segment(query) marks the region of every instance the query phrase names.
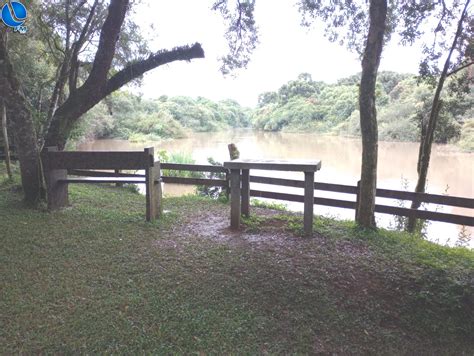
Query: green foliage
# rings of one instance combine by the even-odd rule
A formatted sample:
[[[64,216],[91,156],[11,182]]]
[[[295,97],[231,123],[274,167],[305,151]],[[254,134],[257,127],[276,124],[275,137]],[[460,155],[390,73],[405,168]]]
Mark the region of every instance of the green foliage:
[[[213,199],[221,199],[226,198],[226,192],[223,188],[219,186],[206,186],[198,186],[197,189],[198,194],[202,196],[209,197]],[[226,178],[225,173],[219,172],[205,172],[200,176],[207,179],[218,179],[222,180]],[[223,166],[223,164],[214,160],[211,156],[208,159],[208,163],[214,166]]]
[[[222,74],[228,74],[239,68],[245,68],[250,60],[250,56],[256,47],[258,40],[258,28],[256,25],[254,17],[255,1],[244,1],[218,0],[213,3],[212,10],[221,12],[227,28],[225,34],[228,46],[228,54],[221,58],[222,63],[221,70]]]
[[[258,105],[253,114],[253,126],[258,129],[272,131],[300,131],[333,132],[345,135],[360,136],[358,102],[358,85],[360,74],[344,78],[331,85],[312,81],[311,77],[302,74],[297,79],[284,85],[276,92],[268,92],[260,94]],[[379,139],[390,141],[419,141],[421,123],[428,117],[433,95],[433,88],[427,83],[419,82],[413,76],[391,72],[379,72],[376,90],[376,100],[378,111]],[[435,133],[435,142],[442,143],[454,141],[460,137],[462,123],[472,115],[472,107],[474,107],[474,92],[468,91],[461,95],[458,91],[447,91],[442,95],[443,103]]]
[[[200,97],[195,99],[181,96],[175,97],[162,96],[157,99],[146,99],[124,91],[119,91],[104,100],[84,116],[73,134],[74,138],[92,138],[113,137],[127,139],[137,142],[154,141],[169,138],[180,138],[185,137],[188,131],[201,132],[216,131],[234,127],[247,127],[250,123],[250,110],[242,107],[234,100],[229,99],[216,102]]]
[[[283,211],[287,211],[287,205],[283,203],[280,203],[272,201],[265,201],[253,198],[252,200],[251,198],[250,204],[255,207],[267,208],[268,209]]]
[[[161,162],[167,163],[190,164],[194,164],[195,160],[193,159],[191,154],[184,152],[177,152],[167,153],[165,150],[160,151],[158,156]],[[161,172],[165,176],[179,177],[190,178],[201,178],[202,176],[201,172],[192,171],[170,170],[165,169]]]
[[[108,109],[107,105],[103,102],[101,102],[83,116],[71,134],[70,139],[77,141],[82,140],[89,140],[97,138],[102,138],[110,136],[115,127],[114,119]]]
[[[471,119],[467,121],[463,124],[461,137],[459,142],[459,146],[463,149],[467,151],[472,152],[474,151],[474,119]]]

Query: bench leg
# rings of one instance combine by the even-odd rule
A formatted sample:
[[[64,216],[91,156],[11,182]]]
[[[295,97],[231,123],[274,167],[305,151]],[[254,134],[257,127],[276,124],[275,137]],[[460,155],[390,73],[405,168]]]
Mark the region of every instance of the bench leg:
[[[45,177],[47,189],[48,210],[57,210],[63,207],[68,206],[68,184],[59,182],[60,179],[67,179],[67,170],[53,169],[45,172]]]
[[[153,221],[161,216],[162,208],[162,195],[160,177],[160,167],[159,163],[155,162],[155,166],[149,168],[145,170],[146,180],[146,221]]]
[[[249,215],[250,193],[249,180],[249,170],[247,169],[242,169],[242,178],[241,199],[241,212],[244,216],[248,217]]]
[[[305,172],[304,195],[304,232],[305,236],[311,236],[312,234],[313,219],[314,211],[314,172]]]
[[[154,176],[153,193],[154,203],[153,201],[155,218],[159,218],[162,214],[163,211],[162,198],[161,173],[160,164],[156,162],[155,161],[155,165],[153,168],[154,173],[153,176]]]
[[[155,197],[154,180],[154,176],[153,172],[152,167],[145,169],[146,183],[145,182],[146,188],[146,221],[150,222],[151,221],[155,220]]]
[[[240,226],[241,205],[240,198],[241,193],[240,180],[240,169],[231,169],[231,229],[238,230]]]

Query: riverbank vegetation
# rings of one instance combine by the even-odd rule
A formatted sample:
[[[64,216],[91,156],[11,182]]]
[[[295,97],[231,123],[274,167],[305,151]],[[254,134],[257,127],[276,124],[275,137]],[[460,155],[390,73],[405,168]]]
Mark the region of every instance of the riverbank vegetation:
[[[0,323],[0,353],[170,353],[175,354],[276,353],[429,354],[470,354],[473,348],[474,293],[472,279],[474,252],[463,248],[449,248],[433,244],[404,233],[360,230],[353,223],[316,218],[313,238],[301,238],[298,233],[302,220],[300,215],[254,207],[254,218],[247,220],[241,232],[232,234],[228,229],[229,206],[218,201],[193,196],[164,199],[166,213],[162,219],[152,224],[144,222],[144,197],[123,188],[100,186],[70,185],[71,208],[51,213],[43,209],[28,209],[22,206],[17,175],[14,182],[0,182],[0,223],[2,227],[0,257]]]
[[[344,135],[359,136],[360,132],[358,104],[358,87],[360,80],[360,74],[339,80],[335,85],[313,80],[309,74],[301,74],[298,78],[283,85],[277,91],[260,94],[258,107],[254,113],[253,120],[254,128],[273,131],[312,131]],[[434,89],[426,83],[420,83],[413,75],[390,72],[380,72],[378,78],[377,89],[378,127],[380,139],[388,141],[419,141],[421,122],[429,112]],[[445,95],[435,135],[435,143],[457,142],[463,134],[465,148],[474,138],[468,128],[474,117],[474,91],[472,87],[467,93],[448,91]]]
[[[231,128],[248,127],[250,123],[250,110],[241,106],[234,100],[226,100],[215,102],[205,98],[199,97],[195,99],[183,96],[177,97],[162,96],[157,99],[146,99],[127,92],[122,91],[113,94],[86,114],[74,134],[75,138],[98,138],[109,137],[127,139],[134,141],[158,141],[162,139],[186,137],[187,132],[204,132],[224,130]]]
[[[113,94],[85,115],[83,120],[74,133],[75,138],[100,138],[109,137],[127,139],[134,141],[157,141],[163,139],[184,137],[190,132],[205,132],[247,127],[267,131],[313,132],[351,136],[360,136],[358,102],[358,85],[360,81],[360,74],[341,79],[334,85],[312,79],[311,74],[303,73],[298,78],[283,85],[276,91],[262,93],[259,97],[257,108],[244,108],[232,99],[215,102],[205,98],[175,97],[163,96],[157,99],[147,99],[122,91]],[[389,72],[381,72],[378,77],[377,94],[379,136],[382,141],[419,141],[421,133],[421,122],[429,112],[434,89],[426,83],[420,83],[414,75]],[[469,92],[461,93],[447,90],[443,98],[443,103],[434,139],[438,143],[458,142],[461,148],[470,151],[474,150],[474,134],[472,130],[474,115],[474,92],[472,87]]]

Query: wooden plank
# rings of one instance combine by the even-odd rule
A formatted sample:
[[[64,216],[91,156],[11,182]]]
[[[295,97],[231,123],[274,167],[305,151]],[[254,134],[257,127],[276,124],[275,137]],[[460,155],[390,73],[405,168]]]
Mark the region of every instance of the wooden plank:
[[[407,200],[411,200],[418,197],[421,202],[433,203],[437,204],[461,207],[474,209],[474,199],[469,198],[423,193],[418,193],[403,191],[381,189],[377,189],[377,197]],[[304,182],[299,180],[285,179],[269,177],[250,176],[250,181],[256,183],[294,187],[300,188],[304,188]],[[351,194],[357,194],[357,186],[327,183],[315,182],[313,187],[317,190]]]
[[[311,171],[315,172],[321,168],[321,161],[297,160],[267,160],[239,159],[228,161],[224,162],[224,167],[230,169],[257,169],[268,170],[291,171]]]
[[[190,171],[213,172],[218,172],[225,173],[229,171],[225,168],[221,166],[208,165],[188,164],[166,163],[161,163],[161,169],[164,170],[169,170]]]
[[[241,193],[240,188],[240,169],[232,169],[231,172],[231,229],[237,230],[240,226],[241,209],[240,196]]]
[[[228,187],[228,183],[226,180],[214,179],[196,178],[176,177],[162,176],[162,181],[165,183],[183,184],[190,185],[195,185],[216,186]]]
[[[106,183],[137,184],[146,184],[146,178],[136,177],[79,177],[71,177],[69,178],[65,178],[58,180],[63,183],[73,184],[77,183],[92,184]]]
[[[313,213],[314,207],[314,172],[304,172],[305,177],[304,200],[304,233],[307,237],[312,235],[313,218],[314,212]]]
[[[142,152],[136,151],[117,152],[95,151],[80,152],[64,151],[62,152],[48,152],[47,157],[51,169],[143,169],[152,166],[154,163],[153,157]]]
[[[406,216],[410,216],[412,213],[416,218],[449,223],[468,226],[474,226],[474,217],[444,213],[422,210],[417,210],[413,209],[396,207],[383,205],[375,205],[375,212],[393,215]]]
[[[474,218],[471,216],[467,216],[452,214],[413,209],[382,205],[375,205],[375,212],[393,215],[408,216],[413,213],[417,218],[468,226],[474,226]],[[257,197],[298,202],[304,202],[304,197],[299,195],[255,190],[250,190],[250,195],[253,197]],[[355,209],[357,202],[325,198],[315,197],[313,202],[318,205],[319,205],[351,209]]]
[[[295,202],[304,202],[304,196],[292,194],[272,192],[256,190],[250,190],[250,195],[253,197],[257,197],[273,199],[278,200],[283,200]],[[314,204],[317,205],[336,207],[342,208],[353,209],[355,208],[355,202],[328,198],[314,197]]]
[[[452,196],[432,194],[426,193],[418,193],[403,191],[392,190],[382,189],[377,189],[376,197],[380,197],[404,200],[410,200],[417,199],[421,202],[432,203],[443,205],[446,205],[474,209],[474,199],[469,198]]]
[[[254,197],[269,198],[269,199],[282,200],[305,203],[304,202],[304,196],[292,194],[284,193],[271,192],[267,191],[255,190],[250,190],[250,196]]]
[[[244,216],[248,217],[249,216],[250,206],[250,197],[249,188],[250,190],[249,170],[247,169],[242,169],[242,173],[241,192],[241,212]]]
[[[283,200],[295,202],[304,202],[304,196],[292,194],[272,192],[256,190],[250,190],[250,195],[253,197],[257,197],[273,199],[278,200]],[[355,209],[355,202],[335,199],[318,197],[314,197],[314,204],[317,205],[328,206],[342,208],[351,209]]]
[[[250,182],[274,185],[293,187],[304,188],[304,181],[288,179],[276,178],[270,177],[254,176],[250,176]]]
[[[304,188],[304,181],[299,180],[276,178],[272,177],[250,176],[250,182],[265,184],[274,185],[286,186],[291,187]],[[354,186],[338,184],[315,182],[314,185],[314,189],[324,191],[328,191],[341,193],[356,194],[357,188]]]
[[[145,178],[145,175],[143,174],[124,173],[120,172],[119,175],[112,171],[107,171],[87,170],[83,170],[69,169],[68,172],[69,175],[71,175],[89,177],[130,177]]]
[[[356,207],[356,202],[329,198],[315,197],[314,200],[314,204],[317,205],[328,206],[340,208],[351,209],[355,209]]]
[[[355,186],[339,184],[317,182],[314,183],[314,187],[316,190],[327,191],[335,192],[339,193],[356,194],[357,194],[357,187]]]

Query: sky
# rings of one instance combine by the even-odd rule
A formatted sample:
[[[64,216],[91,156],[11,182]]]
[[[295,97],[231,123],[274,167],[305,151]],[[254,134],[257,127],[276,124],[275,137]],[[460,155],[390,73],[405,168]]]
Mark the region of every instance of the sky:
[[[155,69],[145,75],[143,86],[137,91],[148,98],[156,98],[162,95],[174,96],[183,95],[194,97],[201,96],[214,100],[230,98],[237,100],[241,105],[253,107],[257,102],[258,94],[267,91],[276,91],[280,86],[304,72],[310,73],[313,79],[332,83],[341,78],[360,72],[360,61],[356,54],[335,43],[330,43],[323,35],[324,31],[318,23],[309,29],[300,26],[301,16],[295,5],[296,1],[280,0],[256,0],[255,17],[260,32],[260,42],[247,68],[235,73],[235,78],[225,77],[219,72],[220,64],[218,58],[226,54],[226,43],[224,38],[225,26],[220,14],[210,10],[213,0],[145,0],[136,11],[136,16],[140,22],[146,38],[150,39],[150,46],[153,51],[198,42],[202,44],[206,58],[193,60],[189,62],[175,62]],[[384,50],[380,69],[406,73],[417,73],[421,52],[418,47],[401,47],[394,38]]]

